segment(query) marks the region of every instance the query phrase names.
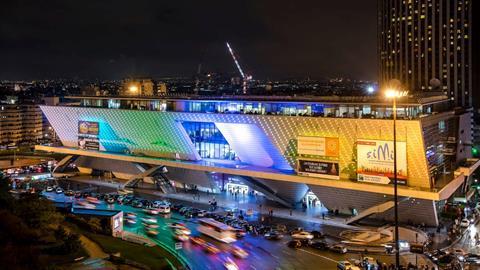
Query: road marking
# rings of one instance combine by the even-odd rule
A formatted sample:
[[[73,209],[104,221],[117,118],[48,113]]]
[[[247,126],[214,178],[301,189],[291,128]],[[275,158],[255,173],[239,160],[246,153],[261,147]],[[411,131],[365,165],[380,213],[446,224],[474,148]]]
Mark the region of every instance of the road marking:
[[[315,256],[316,256],[326,259],[335,263],[337,263],[337,261],[332,259],[325,256],[320,255],[303,249],[297,249],[299,250]]]

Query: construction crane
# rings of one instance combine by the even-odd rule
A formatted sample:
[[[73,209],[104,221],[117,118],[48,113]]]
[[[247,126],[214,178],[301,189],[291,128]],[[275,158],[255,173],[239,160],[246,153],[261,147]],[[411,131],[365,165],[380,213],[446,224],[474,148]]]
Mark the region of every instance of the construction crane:
[[[228,42],[226,42],[227,47],[231,55],[238,70],[242,78],[243,82],[243,94],[246,94],[247,92],[247,87],[248,81],[252,79],[252,76],[244,73],[237,59],[233,50]]]

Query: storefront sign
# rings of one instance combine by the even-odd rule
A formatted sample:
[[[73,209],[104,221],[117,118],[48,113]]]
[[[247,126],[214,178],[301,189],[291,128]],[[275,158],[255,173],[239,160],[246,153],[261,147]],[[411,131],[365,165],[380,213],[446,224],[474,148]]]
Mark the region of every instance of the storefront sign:
[[[298,155],[313,155],[331,157],[339,157],[339,142],[338,138],[323,137],[307,136],[297,136],[298,148]]]
[[[393,183],[394,173],[394,166],[393,141],[367,140],[357,140],[357,180],[361,182],[365,182],[383,184],[389,184]],[[407,181],[407,167],[406,146],[406,142],[397,142],[396,157],[397,155],[397,184],[406,185]]]
[[[326,178],[333,179],[337,180],[340,179],[339,174],[339,163],[330,161],[308,160],[303,160],[299,159],[298,162],[298,166],[297,168],[298,174],[308,176]]]
[[[84,150],[99,150],[99,141],[98,137],[99,133],[99,123],[97,122],[83,121],[79,121],[78,124],[78,148]]]

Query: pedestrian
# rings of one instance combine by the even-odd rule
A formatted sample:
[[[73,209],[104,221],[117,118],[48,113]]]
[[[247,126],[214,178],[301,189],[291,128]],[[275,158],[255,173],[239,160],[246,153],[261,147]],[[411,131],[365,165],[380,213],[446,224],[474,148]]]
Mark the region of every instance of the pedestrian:
[[[290,209],[290,216],[292,216],[292,209]]]
[[[325,214],[326,213],[322,212],[322,219],[325,220]]]

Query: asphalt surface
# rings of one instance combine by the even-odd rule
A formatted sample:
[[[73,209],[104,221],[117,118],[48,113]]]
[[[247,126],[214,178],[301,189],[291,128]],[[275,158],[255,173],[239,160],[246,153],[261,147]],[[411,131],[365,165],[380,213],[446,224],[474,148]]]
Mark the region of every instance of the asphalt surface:
[[[249,235],[236,241],[234,244],[249,252],[249,257],[245,259],[236,258],[230,253],[231,245],[222,243],[212,238],[200,234],[197,230],[198,225],[196,219],[188,219],[174,212],[168,215],[149,215],[141,209],[118,204],[110,205],[103,202],[97,208],[112,208],[137,214],[137,224],[133,225],[124,224],[124,229],[136,233],[146,236],[146,232],[140,218],[153,217],[158,221],[158,235],[149,237],[155,241],[174,248],[177,241],[173,238],[174,234],[168,223],[183,222],[192,232],[192,236],[198,236],[220,248],[221,252],[217,254],[206,253],[202,247],[194,245],[189,241],[183,242],[182,247],[178,253],[189,261],[191,268],[196,270],[211,269],[225,269],[223,263],[227,257],[233,259],[240,269],[263,269],[267,270],[278,269],[336,269],[338,260],[359,259],[362,255],[358,253],[339,254],[328,251],[321,251],[306,247],[295,249],[287,247],[287,243],[292,239],[287,235],[281,240],[267,240],[261,236],[255,236]],[[285,220],[274,218],[269,222],[279,224],[285,224],[288,228],[302,227],[308,230],[317,230],[330,235],[338,235],[341,229],[300,221]],[[69,181],[60,181],[60,185],[64,187],[70,186],[74,190],[78,188],[84,189],[90,186],[83,183],[73,183]],[[394,256],[376,254],[378,255],[367,255],[387,264],[393,262]],[[406,265],[408,260],[415,262],[415,255],[401,256],[401,261]],[[92,190],[96,192],[111,192],[115,190],[103,187],[93,187]],[[135,193],[135,195],[146,199],[154,199],[151,195]],[[419,256],[419,262],[423,262],[423,257]],[[180,202],[188,207],[188,203]],[[195,207],[202,209],[201,205]]]

